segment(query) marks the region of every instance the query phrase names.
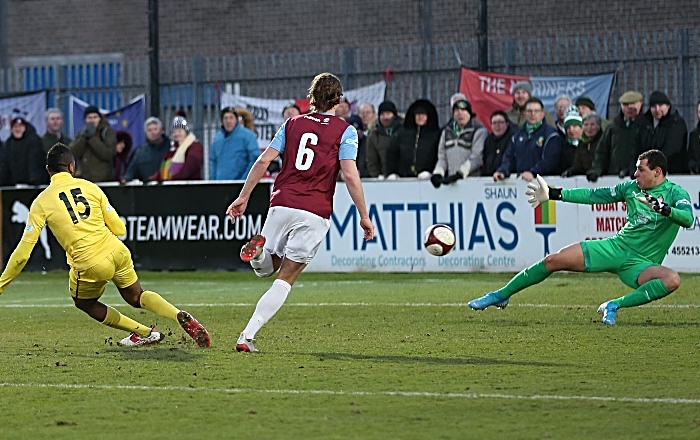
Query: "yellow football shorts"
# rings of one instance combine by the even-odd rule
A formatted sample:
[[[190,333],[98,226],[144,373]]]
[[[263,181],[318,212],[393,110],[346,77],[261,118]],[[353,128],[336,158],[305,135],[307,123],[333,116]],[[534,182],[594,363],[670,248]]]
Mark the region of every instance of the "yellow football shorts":
[[[80,299],[95,299],[100,297],[104,292],[106,284],[111,280],[119,288],[127,287],[135,283],[138,279],[129,250],[122,244],[99,263],[89,269],[81,271],[76,271],[72,266],[69,273],[69,287],[71,296]]]

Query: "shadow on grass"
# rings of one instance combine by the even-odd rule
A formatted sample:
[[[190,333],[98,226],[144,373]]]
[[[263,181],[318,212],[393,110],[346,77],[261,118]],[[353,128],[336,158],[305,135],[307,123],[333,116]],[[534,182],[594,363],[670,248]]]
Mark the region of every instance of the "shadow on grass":
[[[557,363],[508,360],[495,359],[471,356],[470,357],[454,358],[427,357],[417,356],[383,355],[373,355],[349,353],[296,353],[300,355],[312,355],[324,360],[336,360],[340,361],[355,360],[364,360],[374,362],[389,362],[405,364],[412,363],[447,365],[514,365],[540,367],[570,367],[573,365]]]
[[[101,351],[105,353],[119,354],[122,355],[124,360],[147,360],[171,362],[197,362],[202,356],[176,347],[154,347],[114,348],[110,347]]]

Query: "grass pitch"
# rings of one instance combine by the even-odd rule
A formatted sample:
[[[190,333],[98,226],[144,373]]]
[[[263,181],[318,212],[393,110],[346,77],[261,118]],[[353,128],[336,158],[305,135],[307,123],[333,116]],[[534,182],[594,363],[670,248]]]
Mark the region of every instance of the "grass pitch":
[[[115,342],[126,335],[96,323],[70,304],[66,273],[22,274],[0,298],[0,439],[186,438],[334,439],[597,438],[697,438],[700,434],[700,383],[697,378],[700,361],[700,305],[698,275],[684,275],[680,290],[649,306],[620,310],[617,326],[603,326],[595,309],[600,303],[628,292],[614,276],[557,275],[513,297],[507,310],[470,311],[467,301],[507,282],[508,274],[302,274],[283,308],[257,335],[258,354],[235,353],[235,341],[272,279],[258,279],[251,273],[141,273],[141,283],[197,317],[211,332],[212,348],[199,349],[175,323],[125,305],[112,285],[102,299],[142,323],[154,324],[168,336],[159,346],[134,349],[118,348]]]

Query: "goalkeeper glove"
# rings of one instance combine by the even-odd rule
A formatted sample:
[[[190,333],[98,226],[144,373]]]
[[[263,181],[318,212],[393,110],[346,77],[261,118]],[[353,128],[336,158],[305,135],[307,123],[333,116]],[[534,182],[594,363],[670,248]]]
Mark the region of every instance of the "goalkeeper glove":
[[[651,195],[645,190],[642,190],[642,195],[635,198],[649,207],[655,212],[660,214],[664,216],[669,216],[671,212],[671,206],[664,202],[663,197],[659,196],[658,198]]]
[[[525,194],[530,197],[528,201],[534,209],[535,208],[549,200],[561,200],[562,196],[561,195],[562,190],[558,188],[549,187],[543,177],[537,174],[537,180],[539,187],[533,182],[531,182],[527,185],[528,189]]]

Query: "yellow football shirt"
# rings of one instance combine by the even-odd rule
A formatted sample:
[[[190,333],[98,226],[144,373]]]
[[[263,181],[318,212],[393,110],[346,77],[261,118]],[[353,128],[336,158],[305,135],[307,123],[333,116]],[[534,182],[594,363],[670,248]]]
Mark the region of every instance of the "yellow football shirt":
[[[0,279],[0,292],[2,292],[10,281],[19,274],[29,258],[43,228],[48,225],[56,239],[66,252],[69,264],[78,271],[87,269],[98,263],[114,250],[120,247],[121,243],[117,237],[126,233],[126,226],[108,200],[103,191],[95,184],[86,180],[75,178],[65,171],[53,175],[49,186],[38,195],[31,205],[26,226],[21,241],[11,256]]]

